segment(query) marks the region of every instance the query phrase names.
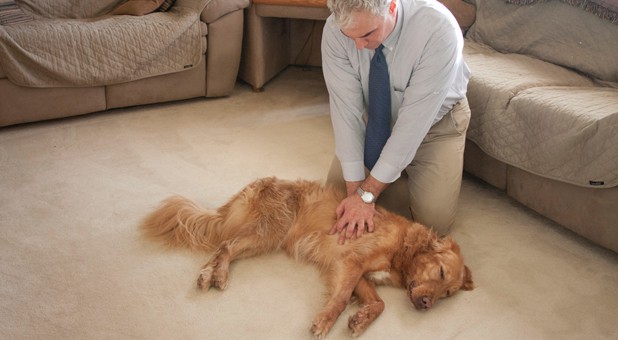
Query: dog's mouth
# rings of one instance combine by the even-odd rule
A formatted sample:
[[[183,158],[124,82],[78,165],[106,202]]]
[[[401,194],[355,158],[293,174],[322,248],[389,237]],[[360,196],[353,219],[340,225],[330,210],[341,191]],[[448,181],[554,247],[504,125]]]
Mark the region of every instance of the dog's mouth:
[[[417,286],[415,281],[411,281],[408,286],[408,295],[411,302],[412,302],[416,309],[422,311],[427,310],[432,307],[433,303],[433,299],[429,295],[425,294],[415,294],[414,290]]]

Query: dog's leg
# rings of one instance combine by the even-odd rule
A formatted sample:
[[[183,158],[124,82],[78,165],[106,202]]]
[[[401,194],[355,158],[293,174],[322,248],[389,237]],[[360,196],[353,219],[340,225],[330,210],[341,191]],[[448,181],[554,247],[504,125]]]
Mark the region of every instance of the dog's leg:
[[[229,267],[231,262],[239,258],[245,258],[261,254],[273,250],[271,247],[267,247],[262,238],[258,237],[241,237],[233,240],[224,242],[215,252],[211,259],[201,270],[197,282],[198,288],[206,290],[213,286],[222,290],[226,288],[228,284]]]
[[[362,269],[353,261],[344,261],[337,263],[341,265],[329,272],[329,283],[332,288],[330,296],[327,303],[319,314],[313,320],[311,331],[313,335],[321,339],[327,334],[350,301],[354,289],[362,275]]]
[[[354,315],[350,317],[348,324],[349,327],[352,332],[352,336],[356,337],[362,334],[369,325],[381,314],[384,309],[384,303],[377,293],[374,283],[367,280],[362,276],[354,290],[354,294],[359,298],[362,307]]]
[[[201,270],[197,282],[197,284],[200,289],[207,290],[212,286],[216,287],[223,290],[227,287],[227,281],[230,259],[228,247],[225,245],[220,248],[218,248],[212,258]]]

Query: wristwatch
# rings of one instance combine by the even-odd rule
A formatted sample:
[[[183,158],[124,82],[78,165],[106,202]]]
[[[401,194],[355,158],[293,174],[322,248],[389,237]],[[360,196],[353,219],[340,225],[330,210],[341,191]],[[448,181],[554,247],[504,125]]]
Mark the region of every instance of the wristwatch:
[[[375,195],[373,193],[364,190],[359,186],[357,190],[357,192],[360,196],[364,203],[369,204],[374,203],[376,199]]]

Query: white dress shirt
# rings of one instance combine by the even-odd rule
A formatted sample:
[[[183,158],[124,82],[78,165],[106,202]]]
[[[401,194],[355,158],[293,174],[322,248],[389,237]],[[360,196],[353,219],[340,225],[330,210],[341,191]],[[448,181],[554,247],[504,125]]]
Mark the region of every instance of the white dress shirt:
[[[461,31],[454,17],[442,4],[434,0],[398,0],[396,26],[383,43],[383,51],[387,60],[391,85],[392,133],[370,175],[384,183],[392,183],[398,178],[405,167],[410,164],[429,129],[445,115],[465,95],[470,72],[463,59],[462,51],[464,42]],[[364,160],[364,141],[368,95],[369,64],[375,51],[366,49],[357,50],[354,41],[343,34],[331,14],[324,27],[322,42],[322,67],[330,98],[330,109],[336,144],[336,155],[341,163],[344,179],[348,181],[361,181],[365,179]]]

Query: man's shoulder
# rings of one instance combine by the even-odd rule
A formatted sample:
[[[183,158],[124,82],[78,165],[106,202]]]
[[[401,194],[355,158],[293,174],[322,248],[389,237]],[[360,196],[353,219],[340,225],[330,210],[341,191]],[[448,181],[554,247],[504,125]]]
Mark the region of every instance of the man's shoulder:
[[[403,29],[408,32],[413,31],[418,32],[420,28],[422,32],[445,30],[454,30],[459,31],[459,27],[456,21],[448,9],[439,2],[435,0],[401,0],[404,17],[403,24]]]

